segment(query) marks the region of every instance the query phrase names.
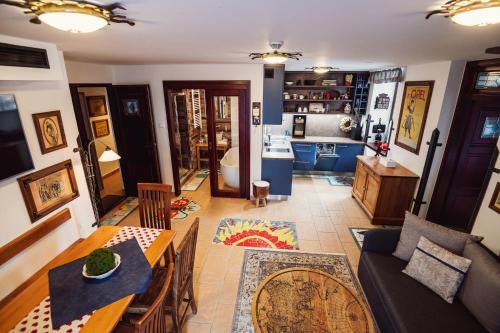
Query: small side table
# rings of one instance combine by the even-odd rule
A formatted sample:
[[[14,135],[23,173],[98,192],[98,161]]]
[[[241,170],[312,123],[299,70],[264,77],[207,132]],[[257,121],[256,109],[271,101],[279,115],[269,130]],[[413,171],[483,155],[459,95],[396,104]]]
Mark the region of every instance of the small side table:
[[[260,207],[261,200],[262,201],[264,206],[268,205],[267,204],[267,196],[269,195],[269,191],[270,183],[266,181],[254,181],[253,184],[253,194],[255,198],[255,203],[257,207]]]

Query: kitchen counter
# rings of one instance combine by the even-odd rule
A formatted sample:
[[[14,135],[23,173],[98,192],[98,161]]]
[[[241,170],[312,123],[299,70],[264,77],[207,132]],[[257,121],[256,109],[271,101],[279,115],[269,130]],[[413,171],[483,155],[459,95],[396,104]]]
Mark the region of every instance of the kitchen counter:
[[[273,143],[271,147],[267,146],[263,146],[262,157],[264,159],[277,159],[292,160],[294,159],[294,155],[290,141],[289,141],[285,139],[281,141],[284,143],[277,144]],[[265,150],[268,148],[288,149],[288,152],[269,152]]]
[[[363,141],[357,141],[347,137],[332,137],[312,136],[307,136],[304,138],[291,138],[290,141],[293,142],[314,143],[329,143],[350,144],[361,144],[365,145]]]

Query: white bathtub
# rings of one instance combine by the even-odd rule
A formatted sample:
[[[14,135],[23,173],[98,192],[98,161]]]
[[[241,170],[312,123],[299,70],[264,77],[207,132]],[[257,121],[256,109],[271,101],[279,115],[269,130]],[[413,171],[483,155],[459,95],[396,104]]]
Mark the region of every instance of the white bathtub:
[[[235,147],[229,149],[225,154],[221,160],[220,163],[221,172],[224,180],[224,183],[228,186],[234,188],[239,188],[239,147]]]

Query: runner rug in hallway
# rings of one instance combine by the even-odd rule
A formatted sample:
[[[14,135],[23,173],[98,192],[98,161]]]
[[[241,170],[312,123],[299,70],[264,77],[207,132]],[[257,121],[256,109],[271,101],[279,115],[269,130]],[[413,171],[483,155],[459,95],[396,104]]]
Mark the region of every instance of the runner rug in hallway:
[[[196,175],[192,177],[182,186],[181,190],[184,191],[196,191],[203,182],[209,175],[209,170],[203,169],[204,170],[199,170]]]
[[[212,243],[237,246],[293,250],[299,250],[299,247],[295,223],[280,221],[241,219],[232,218],[224,218],[220,222]]]
[[[322,271],[330,275],[339,280],[352,290],[366,303],[365,299],[358,282],[350,266],[346,255],[340,254],[310,253],[299,252],[259,250],[245,249],[244,261],[241,275],[232,328],[232,333],[244,333],[255,332],[252,322],[252,301],[258,287],[263,280],[270,275],[278,271],[289,268],[300,267]],[[343,322],[339,317],[339,325],[348,324]],[[277,285],[276,288],[281,287]],[[274,300],[278,302],[281,300]]]
[[[134,197],[129,197],[125,199],[118,209],[110,216],[100,221],[101,226],[115,226],[137,208],[139,204],[138,202],[138,198]]]
[[[189,215],[201,209],[201,207],[195,202],[187,198],[183,197],[180,199],[178,199],[172,202],[171,207],[171,218],[174,219],[184,219]]]

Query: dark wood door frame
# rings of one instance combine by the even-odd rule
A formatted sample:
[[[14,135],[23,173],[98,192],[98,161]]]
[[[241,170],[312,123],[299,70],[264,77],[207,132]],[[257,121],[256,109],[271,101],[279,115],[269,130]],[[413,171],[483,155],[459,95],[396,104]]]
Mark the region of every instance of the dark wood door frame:
[[[463,79],[446,146],[427,215],[428,220],[438,223],[442,223],[447,221],[441,221],[441,214],[453,183],[456,169],[462,149],[462,145],[456,143],[465,141],[465,134],[468,129],[470,120],[466,111],[470,111],[475,101],[486,100],[491,97],[500,95],[500,89],[487,89],[481,90],[475,89],[475,81],[478,71],[483,70],[489,67],[493,67],[500,70],[500,59],[490,59],[492,60],[476,61],[467,63]],[[491,169],[486,173],[482,188],[476,200],[475,207],[465,229],[469,233],[472,229],[485,193],[485,186],[489,186],[487,181],[491,176]],[[494,155],[494,149],[491,153]]]
[[[216,90],[245,90],[245,104],[243,108],[244,117],[239,117],[240,143],[240,156],[243,167],[240,171],[240,179],[244,179],[242,183],[240,182],[241,197],[248,199],[250,198],[250,80],[218,80],[210,81],[204,80],[202,81],[163,81],[163,85],[169,138],[172,168],[174,183],[174,189],[177,196],[181,194],[180,178],[178,171],[178,158],[175,144],[174,131],[175,121],[173,113],[170,107],[172,104],[168,91],[171,90],[193,89]]]

